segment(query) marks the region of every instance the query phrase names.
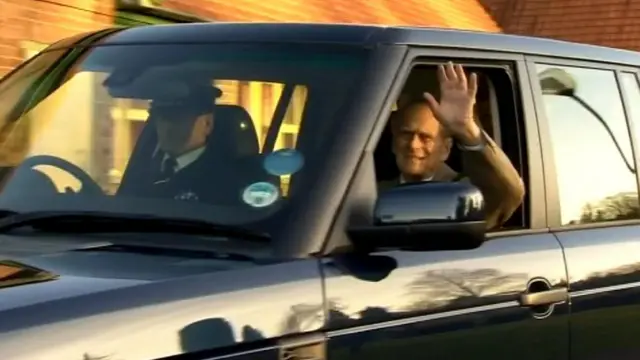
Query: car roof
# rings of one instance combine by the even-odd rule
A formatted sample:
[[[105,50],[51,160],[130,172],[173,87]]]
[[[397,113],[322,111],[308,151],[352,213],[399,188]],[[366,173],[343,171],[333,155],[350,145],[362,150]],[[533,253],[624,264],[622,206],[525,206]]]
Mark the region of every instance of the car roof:
[[[640,54],[632,51],[551,39],[498,33],[425,27],[347,24],[293,23],[223,22],[225,23],[195,23],[142,26],[127,28],[103,39],[100,44],[185,43],[252,42],[320,43],[354,46],[374,47],[378,45],[402,45],[427,46],[462,49],[470,49],[549,56],[610,62],[633,65],[640,65]]]

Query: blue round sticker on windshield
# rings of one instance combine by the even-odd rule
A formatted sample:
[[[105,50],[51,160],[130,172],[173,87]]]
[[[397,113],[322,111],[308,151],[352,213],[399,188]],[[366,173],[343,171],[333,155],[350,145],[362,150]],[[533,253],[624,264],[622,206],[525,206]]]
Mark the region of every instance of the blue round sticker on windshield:
[[[268,155],[264,160],[263,165],[266,171],[272,175],[278,176],[291,175],[299,171],[304,166],[304,159],[301,153],[300,153],[294,149],[280,149]]]
[[[274,185],[270,183],[266,182],[257,182],[259,183],[254,183],[245,188],[243,192],[242,197],[243,201],[250,206],[259,208],[269,206],[276,202],[279,197],[279,189]]]

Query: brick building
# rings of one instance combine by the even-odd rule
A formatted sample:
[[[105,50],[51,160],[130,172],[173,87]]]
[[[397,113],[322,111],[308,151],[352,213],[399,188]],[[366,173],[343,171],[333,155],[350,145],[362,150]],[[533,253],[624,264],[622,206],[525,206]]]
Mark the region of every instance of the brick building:
[[[269,21],[362,23],[383,24],[405,24],[499,31],[498,27],[477,0],[402,0],[402,6],[391,0],[370,1],[366,0],[276,0],[269,1],[239,0],[231,2],[219,0],[0,0],[0,77],[23,60],[46,45],[61,38],[80,32],[97,29],[116,24],[132,25],[139,24],[194,21]]]
[[[30,55],[53,41],[79,32],[97,29],[115,24],[131,25],[167,22],[202,21],[261,21],[332,22],[418,25],[496,31],[518,34],[549,37],[630,49],[640,51],[640,2],[627,0],[560,0],[552,1],[530,0],[376,0],[275,0],[271,1],[239,0],[231,2],[219,0],[0,0],[0,77]]]
[[[640,51],[640,2],[629,0],[518,0],[480,0],[487,10],[506,33],[555,38],[564,40],[608,46]]]

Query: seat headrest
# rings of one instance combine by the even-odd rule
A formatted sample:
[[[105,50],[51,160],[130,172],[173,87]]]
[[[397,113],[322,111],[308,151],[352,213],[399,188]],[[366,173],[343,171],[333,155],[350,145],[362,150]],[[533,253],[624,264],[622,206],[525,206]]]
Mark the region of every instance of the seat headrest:
[[[216,105],[214,127],[210,142],[217,150],[234,157],[240,157],[250,155],[257,155],[259,152],[259,144],[255,127],[250,114],[242,106],[232,105]]]

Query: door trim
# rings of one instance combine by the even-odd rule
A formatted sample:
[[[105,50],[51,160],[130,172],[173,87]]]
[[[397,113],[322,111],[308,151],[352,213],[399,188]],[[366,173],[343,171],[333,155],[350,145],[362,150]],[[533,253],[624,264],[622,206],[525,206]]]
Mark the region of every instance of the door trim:
[[[465,315],[495,310],[512,308],[520,306],[519,302],[514,300],[500,303],[469,308],[449,311],[394,320],[368,325],[362,325],[344,329],[329,331],[328,330],[327,335],[329,338],[354,334],[382,329],[404,326],[427,321],[448,318],[456,316]]]

